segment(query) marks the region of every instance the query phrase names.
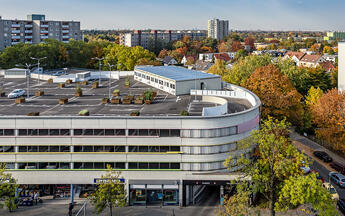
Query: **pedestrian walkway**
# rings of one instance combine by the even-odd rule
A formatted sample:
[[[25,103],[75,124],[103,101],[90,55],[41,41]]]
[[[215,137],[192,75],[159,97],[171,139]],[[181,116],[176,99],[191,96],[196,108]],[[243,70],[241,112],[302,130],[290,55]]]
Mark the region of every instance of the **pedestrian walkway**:
[[[311,140],[304,136],[298,134],[297,132],[293,131],[290,133],[290,137],[292,141],[294,141],[296,146],[300,149],[305,151],[305,153],[309,155],[319,162],[323,164],[327,164],[325,163],[324,163],[320,160],[314,157],[312,153],[317,150],[326,152],[329,156],[333,158],[333,161],[335,161],[344,165],[345,165],[345,158],[342,157],[336,154],[322,146],[315,142]],[[311,154],[311,155],[309,154],[310,152]]]

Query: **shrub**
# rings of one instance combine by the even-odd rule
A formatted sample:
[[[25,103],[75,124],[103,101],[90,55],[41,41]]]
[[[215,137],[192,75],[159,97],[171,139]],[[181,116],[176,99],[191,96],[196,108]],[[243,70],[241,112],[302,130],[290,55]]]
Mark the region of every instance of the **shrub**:
[[[153,93],[152,89],[150,89],[144,92],[144,100],[152,100],[153,98]]]
[[[189,116],[189,112],[185,110],[184,110],[180,112],[180,116]]]
[[[82,110],[77,114],[80,116],[89,116],[89,111],[86,109]]]

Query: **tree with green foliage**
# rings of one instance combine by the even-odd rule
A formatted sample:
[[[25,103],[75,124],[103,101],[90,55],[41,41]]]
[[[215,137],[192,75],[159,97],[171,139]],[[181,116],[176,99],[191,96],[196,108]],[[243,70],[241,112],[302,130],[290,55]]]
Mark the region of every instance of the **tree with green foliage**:
[[[218,59],[216,59],[214,65],[213,65],[209,68],[207,72],[210,73],[219,75],[223,77],[225,75],[223,74],[229,73],[230,70],[228,69],[226,69],[226,65],[224,60]]]
[[[230,83],[237,85],[244,86],[246,81],[252,74],[257,68],[270,64],[272,59],[270,55],[265,55],[259,56],[251,55],[241,59],[235,63],[229,72],[224,75],[223,80]]]
[[[319,87],[315,88],[314,87],[313,85],[309,90],[308,93],[305,98],[305,102],[308,107],[311,108],[317,104],[319,99],[323,94],[323,92]]]
[[[95,206],[95,213],[99,214],[104,211],[109,206],[110,214],[112,216],[113,214],[113,208],[120,207],[124,207],[126,204],[126,191],[124,187],[124,184],[120,182],[121,172],[114,171],[110,165],[107,165],[107,170],[106,174],[101,176],[100,183],[98,183],[95,191],[91,194],[90,198],[91,204]]]
[[[246,148],[256,145],[256,148],[253,160],[243,155],[237,159],[230,158],[225,161],[225,165],[228,167],[237,166],[243,166],[242,172],[244,173],[244,177],[251,178],[253,192],[262,194],[269,203],[270,215],[274,216],[277,209],[276,207],[281,189],[290,177],[295,177],[302,175],[303,171],[299,168],[308,165],[307,157],[293,146],[289,137],[289,132],[288,128],[290,125],[285,120],[279,121],[268,116],[268,119],[262,122],[261,129],[253,132],[251,136],[240,144]]]
[[[250,188],[251,188],[248,182],[243,182],[236,184],[236,192],[234,195],[230,196],[225,196],[224,199],[224,206],[219,209],[218,215],[221,216],[246,216],[250,215],[250,208],[249,204],[250,192],[251,194]]]
[[[9,211],[10,212],[14,211],[17,207],[16,198],[16,191],[18,187],[15,180],[10,173],[6,172],[6,166],[4,163],[0,163],[0,206],[2,209],[5,205]]]
[[[279,211],[286,211],[289,209],[294,209],[299,206],[303,205],[302,211],[303,211],[310,215],[313,212],[320,216],[334,216],[339,215],[338,213],[331,195],[326,188],[322,187],[322,182],[316,178],[316,173],[312,173],[307,175],[291,176],[286,180],[279,194],[278,202],[276,204],[276,209]]]

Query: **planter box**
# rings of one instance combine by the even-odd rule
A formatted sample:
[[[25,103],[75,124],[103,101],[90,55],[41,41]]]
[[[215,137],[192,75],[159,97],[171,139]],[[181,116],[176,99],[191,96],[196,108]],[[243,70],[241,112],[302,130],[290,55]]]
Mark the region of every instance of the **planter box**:
[[[90,114],[88,110],[84,111],[81,111],[77,114],[80,116],[89,116]]]
[[[66,79],[66,84],[71,84],[72,82],[71,78],[70,80],[69,78],[67,81]]]
[[[36,91],[35,94],[35,96],[39,97],[37,96],[43,96],[44,95],[44,91],[38,90],[40,91]]]
[[[111,95],[115,96],[113,97],[120,96],[120,92],[113,92],[113,94]]]
[[[136,99],[135,101],[134,99],[134,104],[143,104],[143,100],[141,99]]]
[[[82,97],[83,96],[82,92],[76,92],[75,95],[75,97]]]
[[[25,102],[25,98],[16,98],[15,100],[15,104],[20,104]]]
[[[68,102],[68,98],[63,98],[59,99],[59,104],[64,105],[62,104],[67,104]]]
[[[150,100],[145,100],[145,104],[151,104],[152,101]]]
[[[5,92],[1,92],[0,95],[0,97],[5,97]]]
[[[99,87],[99,84],[97,83],[93,83],[92,86],[93,89],[95,89]]]
[[[125,96],[124,99],[133,100],[134,98],[134,96],[130,95],[129,96]]]
[[[84,85],[88,85],[88,81],[82,81],[82,83],[80,84]]]
[[[63,83],[59,83],[58,86],[58,88],[64,88],[65,86],[65,84]]]
[[[26,115],[28,116],[38,116],[41,114],[38,112],[31,112]]]
[[[106,104],[109,103],[109,99],[108,98],[104,99],[103,97],[102,102],[102,104]]]
[[[123,87],[127,88],[130,88],[130,85],[126,85]]]
[[[120,104],[120,99],[118,98],[115,98],[111,99],[111,104]]]
[[[48,83],[50,84],[53,83],[53,79],[48,79]]]
[[[122,100],[122,104],[131,104],[131,100],[125,98],[123,99]]]
[[[137,112],[134,112],[130,113],[130,116],[139,116],[140,115],[139,111],[137,114]]]

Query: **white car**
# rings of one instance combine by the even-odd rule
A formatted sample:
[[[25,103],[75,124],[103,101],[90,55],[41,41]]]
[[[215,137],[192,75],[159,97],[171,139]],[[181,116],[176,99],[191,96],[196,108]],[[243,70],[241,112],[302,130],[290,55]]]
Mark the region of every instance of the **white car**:
[[[16,89],[14,90],[10,93],[8,94],[8,98],[15,98],[23,96],[25,94],[25,90],[21,89]]]
[[[303,170],[304,174],[307,174],[311,172],[311,170],[309,166],[308,167],[304,161],[302,161],[302,164],[305,166],[299,167]]]
[[[330,183],[326,182],[322,184],[323,187],[327,189],[330,193],[332,197],[333,200],[339,200],[339,195],[334,187]]]

